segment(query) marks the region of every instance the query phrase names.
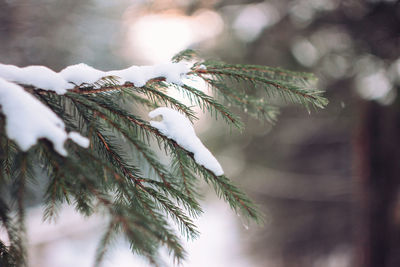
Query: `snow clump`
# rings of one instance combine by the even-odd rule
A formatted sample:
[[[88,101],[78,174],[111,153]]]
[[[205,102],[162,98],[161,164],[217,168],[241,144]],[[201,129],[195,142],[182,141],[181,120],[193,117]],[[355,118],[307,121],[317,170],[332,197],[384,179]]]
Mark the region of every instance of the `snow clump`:
[[[13,65],[0,64],[0,77],[8,81],[26,85],[30,85],[44,90],[54,91],[58,94],[65,94],[68,89],[72,89],[74,86],[63,78],[60,74],[44,66],[29,66],[21,68]]]
[[[196,162],[211,171],[217,176],[223,175],[224,172],[220,164],[210,151],[206,148],[197,136],[191,123],[187,117],[175,110],[165,107],[161,107],[154,110],[149,113],[150,118],[154,118],[157,116],[161,115],[163,119],[162,121],[150,121],[150,125],[158,129],[165,136],[175,141],[186,150],[193,153]]]
[[[26,151],[35,144],[41,138],[47,138],[53,143],[54,149],[60,154],[66,157],[67,153],[64,147],[64,142],[69,138],[82,147],[88,147],[89,143],[88,139],[75,132],[67,133],[63,122],[52,110],[43,104],[29,93],[24,90],[22,86],[32,86],[34,90],[38,89],[52,91],[60,95],[83,84],[92,84],[104,77],[115,76],[120,84],[130,82],[139,87],[143,87],[149,80],[163,76],[168,83],[182,84],[182,80],[190,70],[190,64],[183,62],[169,63],[151,66],[132,66],[127,69],[104,72],[82,63],[69,66],[58,73],[44,66],[34,66],[20,67],[0,63],[0,108],[6,119],[6,132],[8,137],[16,142],[22,151]],[[194,143],[185,146],[196,151],[199,164],[217,166],[210,159],[206,160],[199,158],[214,158],[198,139]]]
[[[55,150],[62,156],[67,156],[67,152],[64,146],[65,141],[69,138],[79,145],[83,147],[87,148],[89,144],[89,140],[78,133],[74,132],[67,133],[63,122],[53,111],[27,92],[20,86],[0,78],[0,105],[3,113],[6,117],[6,132],[8,137],[16,142],[22,151],[26,151],[37,143],[38,139],[45,138],[51,141]]]
[[[92,84],[104,77],[111,76],[115,76],[121,85],[127,82],[131,82],[137,87],[143,87],[149,80],[160,77],[164,77],[167,82],[182,85],[182,80],[190,70],[190,64],[183,62],[177,63],[168,63],[151,66],[132,66],[126,69],[109,71],[105,72],[94,68],[83,63],[69,66],[58,73],[44,66],[30,66],[21,68],[13,65],[0,64],[0,77],[10,82],[25,85],[29,85],[44,90],[53,91],[61,95],[66,93],[67,91],[83,84]]]

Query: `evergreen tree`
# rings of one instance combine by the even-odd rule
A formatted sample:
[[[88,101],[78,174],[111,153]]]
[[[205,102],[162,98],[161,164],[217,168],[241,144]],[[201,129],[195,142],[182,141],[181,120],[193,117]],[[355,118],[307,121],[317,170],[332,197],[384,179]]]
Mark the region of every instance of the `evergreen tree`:
[[[10,245],[0,239],[0,266],[24,266],[26,260],[24,222],[25,218],[24,197],[26,193],[26,184],[36,180],[39,175],[45,175],[48,182],[43,201],[45,221],[55,219],[60,206],[65,203],[72,205],[85,217],[97,212],[106,213],[110,221],[98,247],[94,266],[100,265],[110,243],[119,235],[125,235],[133,252],[145,256],[153,265],[159,262],[157,254],[160,247],[166,247],[178,264],[185,258],[185,251],[167,218],[172,218],[178,227],[182,236],[191,239],[196,238],[199,234],[192,220],[203,212],[199,204],[198,179],[202,179],[214,189],[217,195],[225,200],[233,210],[254,221],[260,222],[262,217],[250,199],[224,175],[219,175],[196,159],[196,155],[161,129],[146,121],[126,107],[128,103],[150,110],[164,105],[178,111],[192,121],[196,120],[196,114],[193,109],[167,94],[166,89],[172,87],[176,89],[194,105],[241,130],[243,126],[238,116],[226,108],[231,104],[259,119],[274,123],[278,114],[278,105],[283,101],[301,104],[307,108],[323,108],[328,101],[321,96],[322,92],[312,88],[316,80],[312,74],[295,72],[265,66],[229,64],[210,60],[201,60],[193,50],[186,50],[173,57],[172,62],[190,61],[195,62],[185,76],[203,80],[208,84],[214,96],[209,95],[198,89],[185,84],[171,82],[162,75],[146,81],[143,87],[129,81],[121,83],[116,76],[103,77],[95,82],[78,84],[64,94],[58,94],[25,81],[13,81],[61,118],[67,130],[78,132],[89,139],[90,145],[87,149],[79,145],[79,138],[73,138],[78,144],[66,141],[67,157],[47,139],[42,138],[31,149],[24,149],[11,137],[6,124],[8,119],[5,112],[0,113],[0,187],[2,191],[10,190],[10,195],[0,195],[0,220],[9,237]],[[158,154],[163,150],[169,157],[169,162],[165,163]],[[153,144],[158,144],[158,151]]]

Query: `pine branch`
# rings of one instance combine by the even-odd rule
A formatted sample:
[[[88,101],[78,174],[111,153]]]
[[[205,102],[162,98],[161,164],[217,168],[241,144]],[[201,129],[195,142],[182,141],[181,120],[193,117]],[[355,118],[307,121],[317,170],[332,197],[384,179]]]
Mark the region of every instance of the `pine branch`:
[[[194,239],[198,237],[199,233],[196,228],[191,219],[185,215],[181,209],[172,202],[166,197],[155,190],[151,188],[141,186],[144,192],[145,192],[152,196],[154,200],[158,202],[160,207],[168,214],[171,216],[178,225],[182,233],[186,235],[189,238]]]
[[[323,92],[298,85],[296,83],[269,79],[262,76],[257,73],[251,73],[235,69],[233,70],[227,68],[215,69],[207,70],[202,69],[198,69],[193,73],[197,73],[205,75],[213,75],[217,77],[229,77],[237,80],[238,81],[243,81],[248,82],[254,85],[264,89],[267,94],[272,95],[270,94],[275,92],[271,90],[275,88],[277,94],[286,100],[293,103],[299,103],[303,105],[308,108],[309,104],[316,107],[321,108],[325,107],[328,103],[326,99],[321,96]],[[242,68],[246,68],[245,64]]]
[[[24,198],[27,179],[33,179],[35,177],[32,164],[32,160],[28,160],[32,155],[29,153],[21,153],[17,155],[15,159],[11,168],[11,176],[14,177],[12,193],[16,202],[17,210],[15,225],[16,229],[14,234],[8,237],[15,239],[10,241],[15,245],[13,246],[16,263],[17,266],[26,266],[26,259],[27,255],[26,248],[26,240],[25,217],[25,211]]]
[[[72,204],[81,215],[89,216],[96,212],[105,212],[109,218],[109,224],[98,246],[94,265],[99,266],[112,240],[121,234],[127,238],[133,252],[146,257],[152,265],[159,264],[158,249],[165,246],[179,264],[185,257],[185,252],[175,231],[171,228],[168,218],[172,218],[183,236],[192,239],[199,235],[193,220],[203,212],[199,203],[198,181],[200,177],[215,189],[216,194],[227,202],[233,210],[255,221],[261,221],[261,215],[250,199],[224,175],[217,176],[205,166],[197,163],[193,152],[187,150],[161,128],[155,128],[135,111],[129,111],[125,107],[132,104],[145,109],[166,106],[178,111],[193,122],[197,119],[193,109],[167,94],[169,89],[176,89],[195,106],[230,125],[242,129],[243,125],[239,117],[229,110],[232,105],[257,118],[274,123],[279,112],[278,105],[280,99],[290,102],[299,103],[305,107],[323,108],[327,103],[321,92],[312,88],[316,78],[311,74],[295,72],[263,66],[230,64],[211,61],[202,61],[194,50],[184,50],[171,60],[177,63],[186,60],[195,61],[190,70],[182,73],[183,63],[167,66],[178,69],[178,75],[169,75],[167,70],[153,68],[154,73],[145,83],[138,79],[121,83],[125,71],[107,72],[92,70],[102,76],[98,80],[75,85],[64,94],[59,95],[48,88],[38,88],[38,83],[26,84],[25,79],[22,85],[24,90],[17,86],[22,84],[16,81],[9,82],[0,77],[1,84],[30,94],[51,110],[50,120],[60,118],[63,123],[59,122],[55,127],[75,142],[63,141],[66,150],[55,149],[56,142],[49,137],[40,140],[27,152],[20,149],[18,142],[10,139],[6,128],[7,116],[3,111],[0,115],[0,188],[13,184],[12,200],[16,203],[17,219],[10,218],[7,204],[0,197],[0,219],[11,241],[11,246],[7,247],[0,241],[0,263],[6,262],[10,265],[21,266],[25,262],[24,220],[25,208],[24,204],[25,184],[35,179],[34,165],[40,164],[45,171],[48,181],[43,201],[45,205],[44,216],[46,220],[55,219],[62,203]],[[179,80],[184,73],[189,78],[203,79],[212,89],[213,95],[209,95]],[[90,139],[90,148],[84,148],[74,142],[80,143],[68,134],[73,131],[78,132]],[[152,148],[154,140],[169,157],[169,165],[162,163],[158,152]],[[89,65],[77,67],[90,69]],[[60,77],[58,73],[52,73],[56,77]],[[116,78],[115,73],[123,75]]]
[[[101,261],[102,262],[108,248],[114,237],[115,229],[116,225],[116,221],[112,219],[109,224],[102,238],[97,247],[96,252],[95,261],[93,266],[96,267],[96,266],[100,266]]]
[[[220,117],[225,120],[228,124],[232,124],[239,129],[243,129],[243,123],[241,122],[239,117],[232,113],[226,108],[222,104],[218,103],[215,99],[207,95],[201,91],[185,84],[181,86],[175,86],[178,90],[182,88],[185,90],[182,90],[189,99],[193,105],[195,104],[204,110],[208,111],[212,116],[214,112],[216,120]]]
[[[185,157],[185,156],[181,150],[178,150],[173,153],[173,157],[171,167],[175,171],[175,175],[181,178],[182,179],[183,189],[186,194],[190,199],[194,199],[198,197],[198,195],[196,191],[196,186],[197,178],[196,178],[188,167],[188,163],[184,161]]]
[[[146,161],[167,186],[169,185],[168,179],[170,182],[172,179],[170,173],[166,170],[164,166],[158,162],[155,155],[147,147],[143,142],[136,138],[136,136],[131,134],[127,128],[124,129],[123,126],[118,124],[118,123],[111,120],[103,114],[97,114],[97,115],[114,128],[119,131],[119,132],[143,157]]]
[[[20,240],[18,231],[13,224],[13,222],[9,215],[10,210],[8,206],[4,200],[0,197],[0,226],[2,225],[10,241],[10,246],[6,246],[0,239],[0,266],[4,266],[17,267],[17,261],[16,257],[21,255],[22,252],[18,249],[18,244]]]
[[[171,61],[174,62],[189,61],[197,57],[197,52],[195,50],[189,49],[187,49],[180,52],[174,56],[172,57]]]
[[[175,99],[162,92],[162,90],[166,90],[167,86],[161,82],[154,84],[157,86],[154,88],[150,86],[145,86],[142,88],[138,88],[138,91],[144,94],[149,97],[151,101],[160,103],[164,103],[167,106],[169,106],[181,112],[187,116],[192,122],[197,119],[194,112],[191,109]]]
[[[190,163],[191,167],[195,170],[197,174],[201,175],[208,184],[212,184],[218,196],[223,198],[224,200],[228,202],[232,209],[236,211],[236,212],[240,211],[244,216],[252,219],[257,222],[262,222],[262,216],[250,199],[240,190],[235,186],[232,183],[228,178],[223,175],[221,176],[216,176],[214,173],[200,165],[195,161],[192,154],[181,147],[175,143],[173,144],[174,148],[173,151],[179,151],[184,154],[187,159]]]
[[[64,200],[70,205],[70,200],[69,200],[67,191],[66,190],[66,186],[64,180],[64,176],[59,170],[58,165],[54,164],[49,164],[51,166],[46,166],[48,179],[49,179],[49,183],[46,190],[45,195],[44,202],[46,206],[45,207],[43,215],[43,219],[46,221],[55,221],[57,217],[59,209]],[[46,160],[44,164],[48,164]]]
[[[178,244],[176,239],[170,230],[166,228],[167,222],[157,213],[156,209],[152,208],[150,210],[153,217],[152,219],[145,219],[145,213],[132,209],[132,202],[145,198],[145,196],[135,189],[136,185],[132,188],[126,182],[118,188],[124,190],[125,198],[130,200],[123,205],[122,202],[117,203],[113,203],[106,194],[99,191],[95,178],[90,176],[92,172],[91,170],[83,169],[72,161],[63,159],[61,159],[66,167],[64,171],[71,172],[69,177],[70,179],[74,178],[68,186],[76,188],[81,188],[83,184],[86,191],[84,194],[88,196],[92,195],[100,201],[110,212],[113,218],[118,217],[118,223],[124,223],[124,230],[132,237],[142,239],[145,234],[154,241],[154,239],[170,247],[171,251],[173,251],[177,260],[181,260],[183,256],[182,251],[182,247]],[[148,208],[152,206],[151,202],[141,200],[143,201],[139,201],[140,205]],[[85,214],[86,212],[80,206],[81,203],[77,203],[78,211]],[[133,194],[137,197],[132,199],[132,193],[128,192],[128,190],[134,190]],[[148,254],[149,259],[154,260],[154,255]],[[141,251],[137,244],[136,248],[143,254],[148,251]],[[142,218],[138,221],[136,221],[138,216]],[[151,224],[155,227],[148,228]],[[134,213],[136,217],[130,217]],[[153,224],[157,221],[157,227]],[[67,191],[73,192],[72,188]],[[149,226],[144,227],[143,223]],[[167,237],[166,242],[163,236]],[[140,233],[140,231],[145,231],[145,233]],[[129,212],[125,210],[129,208]],[[156,235],[156,231],[160,231]],[[73,196],[76,198],[79,196]],[[89,204],[91,201],[87,201]],[[123,181],[118,181],[119,183]],[[134,205],[133,207],[138,207]]]
[[[136,199],[131,199],[134,204],[136,201],[137,207],[141,207],[145,210],[149,211],[150,217],[145,219],[150,221],[146,223],[146,227],[151,226],[157,225],[157,227],[148,228],[147,234],[149,235],[149,238],[154,238],[159,242],[164,245],[168,248],[170,253],[173,253],[174,259],[179,262],[185,258],[185,253],[182,246],[176,236],[171,229],[168,228],[168,224],[163,215],[162,215],[157,211],[157,207],[153,201],[151,201],[149,197],[141,191],[136,191]],[[146,221],[142,218],[138,223],[142,224]],[[145,213],[139,213],[142,217]],[[143,189],[142,185],[140,188]]]
[[[261,75],[267,78],[278,80],[282,80],[293,81],[303,83],[314,82],[318,81],[314,74],[310,73],[298,72],[290,71],[280,68],[275,68],[266,66],[254,65],[232,64],[228,64],[223,62],[211,61],[205,61],[203,63],[207,70],[212,70],[210,71],[224,69],[245,72],[256,75]]]
[[[210,78],[207,78],[202,75],[199,76],[212,86],[218,95],[220,95],[227,101],[225,102],[231,103],[241,108],[245,112],[261,120],[266,120],[271,123],[275,123],[277,119],[279,113],[279,109],[265,101],[264,98],[254,97],[246,93],[233,90],[224,83],[218,80],[214,80]]]
[[[184,207],[191,217],[196,218],[203,212],[200,205],[197,200],[190,195],[190,196],[183,192],[178,188],[172,187],[173,186],[167,187],[163,183],[156,181],[148,179],[144,179],[143,182],[150,184],[158,189],[158,191],[162,192],[168,197],[175,200],[178,205]]]

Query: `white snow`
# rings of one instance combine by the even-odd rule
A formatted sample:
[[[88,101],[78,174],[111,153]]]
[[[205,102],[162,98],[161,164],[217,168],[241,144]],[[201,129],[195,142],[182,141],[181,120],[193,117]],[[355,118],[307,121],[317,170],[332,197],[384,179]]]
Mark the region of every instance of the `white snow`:
[[[50,109],[18,85],[7,81],[0,77],[0,104],[2,112],[6,117],[6,132],[8,137],[16,142],[22,151],[26,151],[31,147],[37,143],[38,139],[45,138],[52,142],[54,148],[60,155],[67,156],[67,152],[64,147],[65,141],[70,138],[79,145],[87,147],[89,140],[83,137],[78,133],[71,132],[67,135],[63,121]]]
[[[55,91],[58,94],[62,94],[66,93],[66,90],[74,88],[73,84],[69,83],[59,74],[44,66],[31,66],[20,68],[14,65],[10,65],[0,64],[0,77],[8,81],[15,82],[20,84],[29,85],[45,90]]]
[[[69,133],[68,134],[68,138],[75,142],[77,144],[81,146],[81,147],[88,148],[90,143],[88,139],[87,138],[82,136],[77,132],[71,132]]]
[[[88,83],[89,84],[94,83],[103,77],[107,76],[105,72],[96,69],[90,66],[83,63],[79,63],[81,64],[72,65],[67,67],[60,72],[60,74],[66,81],[71,82],[77,85],[82,85],[80,84]]]
[[[44,66],[30,66],[21,68],[13,65],[0,64],[0,78],[19,84],[30,85],[45,90],[54,91],[58,94],[65,94],[69,89],[73,89],[74,85],[91,84],[106,76],[116,76],[121,84],[128,82],[132,82],[135,86],[140,87],[144,86],[149,80],[159,77],[165,77],[167,82],[182,85],[181,79],[185,77],[186,73],[190,71],[190,65],[184,61],[177,63],[168,63],[151,66],[132,66],[128,68],[120,70],[114,70],[106,72],[96,69],[83,63],[69,66],[58,73]]]
[[[165,77],[167,82],[176,84],[181,85],[182,81],[181,80],[190,69],[190,67],[187,63],[183,62],[177,63],[167,63],[158,65],[150,66],[132,66],[126,69],[120,70],[116,70],[107,72],[107,75],[120,77],[122,80],[121,82],[127,81],[132,82],[135,86],[140,87],[144,86],[148,80],[159,77]]]
[[[210,151],[206,148],[197,136],[191,123],[186,116],[172,109],[165,107],[161,107],[154,110],[149,113],[150,119],[160,115],[163,117],[162,121],[150,121],[151,126],[155,127],[165,136],[175,141],[186,150],[193,153],[196,162],[211,171],[218,176],[225,174],[220,164]]]
[[[21,68],[13,65],[0,64],[0,105],[2,113],[6,116],[6,131],[9,138],[15,141],[22,150],[26,151],[36,143],[39,138],[48,138],[53,144],[55,150],[61,155],[66,156],[67,152],[64,147],[64,142],[69,138],[82,147],[88,147],[89,140],[74,132],[67,134],[63,121],[50,109],[24,90],[20,85],[30,85],[36,88],[55,92],[58,94],[65,94],[67,90],[72,89],[77,85],[94,83],[100,79],[107,76],[116,76],[120,78],[119,82],[122,84],[128,81],[139,87],[144,86],[148,80],[160,77],[165,77],[166,81],[170,83],[182,84],[182,80],[190,70],[190,64],[183,62],[177,63],[168,63],[152,66],[132,66],[126,69],[105,72],[94,68],[83,63],[69,66],[58,73],[44,66],[30,66]],[[202,153],[206,155],[206,151],[212,156],[210,152],[205,148],[201,150],[198,144],[193,147],[199,150],[197,158]],[[202,162],[200,158],[198,162]],[[207,162],[203,164],[211,164]]]

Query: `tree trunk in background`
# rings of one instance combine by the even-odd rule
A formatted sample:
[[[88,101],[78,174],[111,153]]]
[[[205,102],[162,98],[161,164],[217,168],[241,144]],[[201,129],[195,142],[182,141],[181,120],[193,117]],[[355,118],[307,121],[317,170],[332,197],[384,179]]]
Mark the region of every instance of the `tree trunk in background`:
[[[362,103],[363,108],[361,122],[355,142],[355,156],[357,161],[356,186],[357,205],[356,212],[357,240],[358,244],[356,250],[356,266],[363,267],[391,267],[400,266],[399,245],[399,224],[396,215],[398,196],[398,190],[400,178],[400,101],[397,97],[397,101],[389,106],[384,106],[372,101]]]

